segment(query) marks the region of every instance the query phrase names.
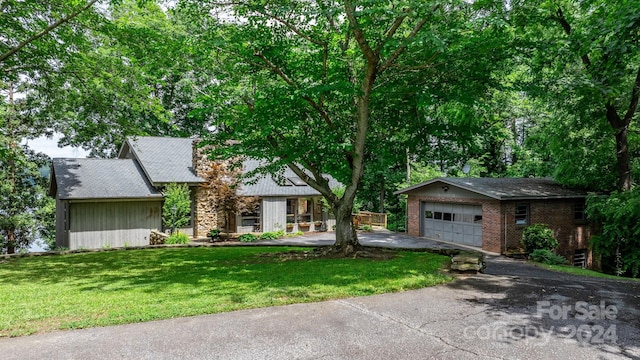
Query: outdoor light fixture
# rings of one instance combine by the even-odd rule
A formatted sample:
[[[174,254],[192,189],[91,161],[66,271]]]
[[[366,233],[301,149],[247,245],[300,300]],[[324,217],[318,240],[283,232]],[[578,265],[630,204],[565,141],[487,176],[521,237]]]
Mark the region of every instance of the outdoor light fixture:
[[[449,189],[448,185],[443,185],[445,186],[442,186],[443,191],[447,192]]]

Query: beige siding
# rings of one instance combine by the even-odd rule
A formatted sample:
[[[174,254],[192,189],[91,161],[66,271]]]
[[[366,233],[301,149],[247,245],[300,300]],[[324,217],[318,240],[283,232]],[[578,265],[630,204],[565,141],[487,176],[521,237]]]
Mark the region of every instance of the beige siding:
[[[147,245],[150,231],[161,227],[161,200],[155,201],[132,201],[110,202],[88,202],[70,203],[70,224],[69,249],[83,248],[120,247],[126,245],[134,246],[139,245]]]
[[[271,197],[262,199],[262,221],[263,231],[273,231],[284,230],[286,225],[286,198],[282,197]]]
[[[56,247],[69,247],[68,229],[67,225],[66,220],[68,201],[64,200],[56,199]]]
[[[438,197],[444,199],[488,199],[488,197],[480,194],[443,183],[436,183],[413,190],[407,193],[409,195],[419,197]]]

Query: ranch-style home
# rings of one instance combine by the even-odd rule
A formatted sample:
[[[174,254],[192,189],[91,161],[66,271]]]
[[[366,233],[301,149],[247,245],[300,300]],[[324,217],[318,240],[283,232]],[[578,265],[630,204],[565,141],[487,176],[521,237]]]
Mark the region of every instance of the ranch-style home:
[[[200,140],[187,138],[147,137],[127,138],[120,151],[117,159],[83,159],[61,158],[53,159],[49,194],[56,199],[56,245],[72,249],[145,245],[149,243],[150,231],[162,229],[163,187],[171,183],[187,184],[191,190],[192,207],[191,222],[187,227],[180,230],[194,237],[205,237],[211,229],[221,228],[231,233],[259,232],[280,230],[291,231],[315,231],[330,228],[335,222],[323,208],[320,193],[309,186],[288,169],[277,179],[267,175],[244,180],[237,190],[240,195],[255,198],[258,204],[253,212],[227,215],[217,214],[215,207],[216,194],[206,187],[205,172],[210,168],[211,162],[197,145]],[[260,160],[243,160],[243,171],[248,172],[260,166]],[[338,182],[330,178],[330,185],[339,186]]]
[[[588,249],[588,242],[591,235],[591,229],[587,223],[584,212],[587,193],[567,188],[547,178],[438,178],[397,191],[396,194],[405,194],[408,198],[408,231],[410,235],[427,237],[477,247],[496,253],[505,253],[520,247],[523,229],[529,225],[540,223],[548,225],[553,231],[560,244],[558,253],[577,263],[584,261],[587,266],[591,261]]]

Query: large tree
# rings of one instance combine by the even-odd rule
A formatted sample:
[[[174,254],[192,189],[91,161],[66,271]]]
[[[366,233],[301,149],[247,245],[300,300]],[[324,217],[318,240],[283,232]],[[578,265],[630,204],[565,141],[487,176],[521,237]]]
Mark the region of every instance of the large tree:
[[[511,19],[522,39],[520,48],[526,59],[531,60],[531,94],[539,95],[547,101],[554,113],[554,121],[548,123],[547,130],[558,165],[557,175],[561,181],[577,185],[604,188],[614,187],[607,184],[610,164],[615,164],[612,170],[616,178],[612,180],[620,190],[629,190],[633,183],[633,165],[636,149],[633,141],[629,141],[637,122],[637,111],[640,94],[640,14],[634,1],[619,1],[613,2],[600,0],[578,1],[514,1]]]
[[[222,156],[240,155],[267,160],[267,165],[260,171],[273,173],[286,166],[323,195],[337,217],[336,248],[346,254],[359,246],[356,233],[351,221],[354,200],[361,183],[368,159],[375,159],[378,152],[387,153],[387,145],[393,143],[403,151],[410,141],[406,135],[394,136],[393,129],[404,128],[416,130],[424,124],[425,115],[416,116],[417,99],[430,96],[423,80],[447,71],[447,54],[463,48],[460,41],[481,18],[466,1],[214,1],[185,1],[179,2],[176,12],[189,19],[188,30],[200,47],[215,51],[219,68],[218,87],[210,92],[217,121],[216,129],[209,140],[218,145],[215,152]],[[325,173],[332,175],[345,185],[344,192],[339,195],[332,191]],[[236,146],[227,146],[230,140],[236,141]],[[460,75],[466,72],[460,66]],[[373,161],[384,165],[386,161]]]

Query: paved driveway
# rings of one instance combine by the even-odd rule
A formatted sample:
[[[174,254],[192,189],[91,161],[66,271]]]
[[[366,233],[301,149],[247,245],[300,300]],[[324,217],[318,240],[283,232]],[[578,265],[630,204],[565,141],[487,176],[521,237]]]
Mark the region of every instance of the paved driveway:
[[[487,273],[463,277],[448,285],[392,294],[276,307],[119,326],[60,332],[10,339],[0,339],[0,353],[4,359],[112,359],[116,358],[147,359],[525,359],[640,359],[640,282],[596,280],[549,272],[524,263],[489,255]],[[376,234],[370,241],[379,241]]]
[[[365,232],[358,234],[359,241],[362,245],[369,246],[377,246],[393,248],[417,249],[421,248],[436,249],[468,249],[481,250],[477,248],[424,238],[409,236],[403,233],[396,233],[383,230],[372,232]],[[262,240],[255,244],[278,245],[292,245],[309,246],[332,245],[335,241],[335,233],[331,232],[319,232],[297,237],[279,239],[266,241]]]

